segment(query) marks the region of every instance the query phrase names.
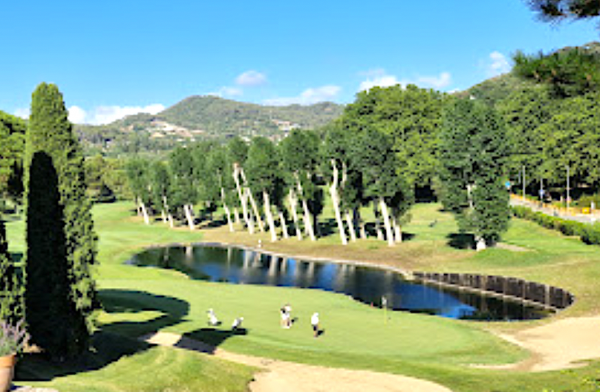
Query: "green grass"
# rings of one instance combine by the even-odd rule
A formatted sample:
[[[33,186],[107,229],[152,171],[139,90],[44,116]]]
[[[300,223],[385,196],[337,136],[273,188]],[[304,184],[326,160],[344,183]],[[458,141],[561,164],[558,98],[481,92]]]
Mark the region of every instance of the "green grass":
[[[600,273],[600,255],[597,248],[541,228],[530,222],[514,220],[504,242],[528,249],[524,253],[494,248],[482,253],[448,247],[449,234],[457,232],[452,216],[439,211],[439,204],[415,205],[412,222],[404,228],[413,238],[394,249],[374,240],[358,242],[342,248],[335,234],[314,243],[292,239],[270,245],[266,235],[250,236],[243,233],[228,234],[224,228],[192,233],[184,229],[170,230],[160,223],[147,227],[132,215],[128,202],[95,206],[94,214],[100,239],[99,254],[101,265],[98,270],[100,291],[105,310],[100,317],[102,336],[116,336],[127,341],[146,333],[159,330],[176,332],[217,345],[230,351],[320,365],[373,370],[415,376],[439,382],[456,391],[541,391],[545,389],[586,391],[580,385],[583,378],[599,374],[600,367],[597,363],[571,372],[520,373],[474,369],[468,364],[498,364],[519,361],[527,354],[488,333],[489,329],[522,328],[534,323],[485,323],[450,320],[437,317],[393,312],[386,324],[382,311],[356,302],[342,295],[312,290],[209,283],[190,280],[178,272],[122,265],[124,261],[143,247],[158,244],[198,242],[203,239],[255,245],[259,237],[266,248],[287,253],[374,261],[419,270],[494,273],[521,277],[567,288],[576,294],[578,302],[561,316],[596,313],[600,291],[595,282]],[[162,390],[155,385],[169,386],[172,391],[199,390],[214,391],[239,389],[250,377],[250,369],[225,363],[197,354],[162,348],[149,348],[109,361],[97,370],[56,377],[42,385],[51,385],[63,391],[79,391],[83,385],[103,385],[97,390],[142,391]],[[292,304],[298,324],[290,330],[280,329],[278,309],[285,301]],[[16,221],[8,225],[11,250],[17,254],[23,251],[22,222]],[[319,339],[313,339],[308,320],[313,311],[320,311],[325,334]],[[207,328],[205,311],[213,307],[224,322],[224,327],[216,330]],[[223,374],[223,384],[215,383],[209,377],[202,387],[192,375],[203,369],[212,374]],[[244,315],[247,334],[233,335],[227,331],[230,321]],[[136,379],[135,372],[142,368],[155,379],[152,383]],[[170,363],[170,368],[162,369],[162,363]],[[25,370],[36,367],[26,363]],[[122,380],[133,377],[130,384]]]

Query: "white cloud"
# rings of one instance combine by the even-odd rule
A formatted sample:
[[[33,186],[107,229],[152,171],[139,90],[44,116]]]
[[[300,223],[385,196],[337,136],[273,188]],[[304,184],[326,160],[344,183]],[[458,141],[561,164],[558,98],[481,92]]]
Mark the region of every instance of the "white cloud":
[[[24,119],[28,119],[30,114],[30,109],[28,108],[17,108],[16,110],[15,108],[14,114],[15,116],[20,117]]]
[[[68,108],[68,118],[70,122],[78,124],[85,124],[98,125],[107,124],[120,119],[126,116],[142,113],[156,114],[166,109],[163,104],[152,104],[145,106],[99,106],[89,111],[87,111],[80,107],[75,105]],[[30,116],[30,110],[27,108],[18,108],[13,112],[17,116],[26,119]]]
[[[157,114],[165,109],[165,106],[161,104],[152,104],[147,106],[99,106],[89,111],[87,111],[77,106],[72,106],[68,109],[69,113],[69,121],[79,124],[101,125],[110,123],[123,118],[126,116],[141,113]]]
[[[68,117],[69,121],[73,123],[80,124],[85,123],[87,112],[81,108],[77,106],[71,106],[68,110],[69,114]]]
[[[372,88],[377,86],[382,87],[387,87],[394,86],[398,84],[402,84],[397,78],[396,76],[390,75],[383,75],[376,77],[368,78],[359,85],[359,91],[368,90]]]
[[[86,117],[87,122],[94,125],[107,124],[120,119],[126,116],[141,113],[157,114],[165,109],[164,105],[160,104],[154,104],[143,107],[137,106],[100,106],[94,109],[93,112]]]
[[[341,87],[333,85],[324,86],[313,88],[309,88],[303,91],[300,95],[293,97],[283,97],[264,100],[263,103],[267,105],[278,106],[282,106],[294,104],[309,105],[326,101],[331,101],[338,95],[341,90]]]
[[[237,77],[235,81],[237,85],[247,87],[253,87],[262,85],[266,83],[267,79],[266,75],[257,71],[253,70],[249,70],[241,74]]]
[[[220,97],[235,97],[243,95],[243,90],[239,88],[233,87],[225,86],[214,92],[207,93],[207,95],[210,95]]]
[[[361,73],[361,75],[366,75],[367,79],[360,83],[359,90],[360,91],[368,90],[376,86],[385,87],[400,85],[404,87],[409,84],[414,84],[424,88],[442,89],[450,85],[452,80],[450,72],[442,72],[436,76],[419,76],[413,79],[400,79],[396,76],[387,74],[384,69],[380,68]]]
[[[448,72],[443,72],[436,76],[426,76],[420,77],[416,79],[416,84],[422,87],[430,87],[436,89],[442,89],[450,85],[451,81],[451,74]]]
[[[511,66],[506,56],[501,53],[497,51],[495,51],[490,54],[488,59],[486,63],[486,71],[489,76],[496,76],[505,73],[509,72],[511,70]]]

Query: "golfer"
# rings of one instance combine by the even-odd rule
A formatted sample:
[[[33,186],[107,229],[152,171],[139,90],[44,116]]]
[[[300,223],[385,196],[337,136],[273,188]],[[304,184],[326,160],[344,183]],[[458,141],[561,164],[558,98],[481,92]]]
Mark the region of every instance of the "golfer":
[[[314,336],[316,339],[318,337],[319,331],[319,313],[315,312],[312,316],[311,319],[311,323],[313,328]]]

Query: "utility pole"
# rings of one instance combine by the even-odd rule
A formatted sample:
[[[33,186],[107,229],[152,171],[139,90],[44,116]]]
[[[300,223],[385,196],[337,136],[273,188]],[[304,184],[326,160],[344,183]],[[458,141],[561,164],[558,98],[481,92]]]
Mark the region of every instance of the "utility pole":
[[[543,176],[542,178],[540,174],[540,187],[539,191],[540,203],[540,208],[543,204],[544,191],[543,186]]]
[[[566,204],[567,208],[567,212],[569,212],[570,202],[570,169],[568,165],[566,166],[567,172],[567,186],[566,190],[567,194]]]
[[[525,167],[523,164],[522,170],[523,168],[522,181],[523,193],[522,195],[524,200],[525,200],[526,190],[526,184],[525,171]]]

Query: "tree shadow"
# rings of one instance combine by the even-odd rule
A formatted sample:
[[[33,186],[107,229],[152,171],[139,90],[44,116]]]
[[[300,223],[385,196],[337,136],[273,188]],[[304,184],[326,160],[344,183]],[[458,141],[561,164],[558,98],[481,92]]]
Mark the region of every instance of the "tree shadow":
[[[248,334],[248,330],[244,328],[230,329],[203,328],[184,334],[182,339],[174,346],[178,347],[203,352],[209,354],[213,354],[217,347],[221,345],[226,340],[234,336],[244,336]]]
[[[137,314],[148,311],[161,312],[160,316],[144,321],[118,321],[103,326],[92,337],[89,350],[74,360],[59,362],[49,360],[47,356],[39,353],[27,353],[18,361],[15,380],[19,382],[38,381],[50,381],[54,378],[101,369],[125,356],[141,353],[153,346],[137,339],[138,337],[181,322],[189,312],[189,304],[185,301],[172,297],[155,295],[147,292],[123,290],[101,290],[99,295],[105,310],[109,315],[126,314]]]
[[[320,235],[320,237],[326,237],[333,234],[337,232],[337,223],[335,219],[334,218],[331,218],[327,219],[323,219],[318,222],[318,227]]]
[[[475,249],[475,240],[473,234],[461,233],[452,233],[447,236],[448,240],[448,245],[456,249]]]
[[[365,224],[365,230],[367,234],[367,236],[373,238],[377,238],[376,224],[373,222],[369,222]],[[416,234],[402,231],[402,241],[408,241],[413,240],[416,236]],[[381,230],[385,237],[385,228],[382,224]]]
[[[130,321],[118,321],[102,326],[104,332],[119,334],[135,338],[157,331],[166,327],[175,325],[185,320],[185,318],[189,313],[189,303],[181,299],[168,296],[162,296],[140,291],[126,290],[109,290],[100,290],[99,295],[104,311],[109,314],[139,314],[143,312],[161,312],[160,316],[142,322]]]
[[[23,260],[24,254],[21,252],[14,253],[12,252],[11,251],[10,255],[12,259],[15,263],[19,263]]]
[[[143,336],[152,334],[163,328],[181,323],[189,313],[190,305],[185,301],[175,297],[156,295],[141,291],[108,289],[100,291],[99,295],[105,311],[110,315],[129,314],[131,319],[144,312],[160,312],[160,316],[144,321],[117,321],[103,326],[92,336],[90,349],[78,358],[74,360],[59,362],[50,361],[46,356],[38,353],[26,353],[17,364],[15,382],[47,382],[59,377],[98,370],[125,357],[143,352],[155,346],[139,339]],[[230,337],[248,335],[248,330],[244,328],[232,329],[202,328],[184,335],[174,346],[178,348],[213,354],[216,348]]]

